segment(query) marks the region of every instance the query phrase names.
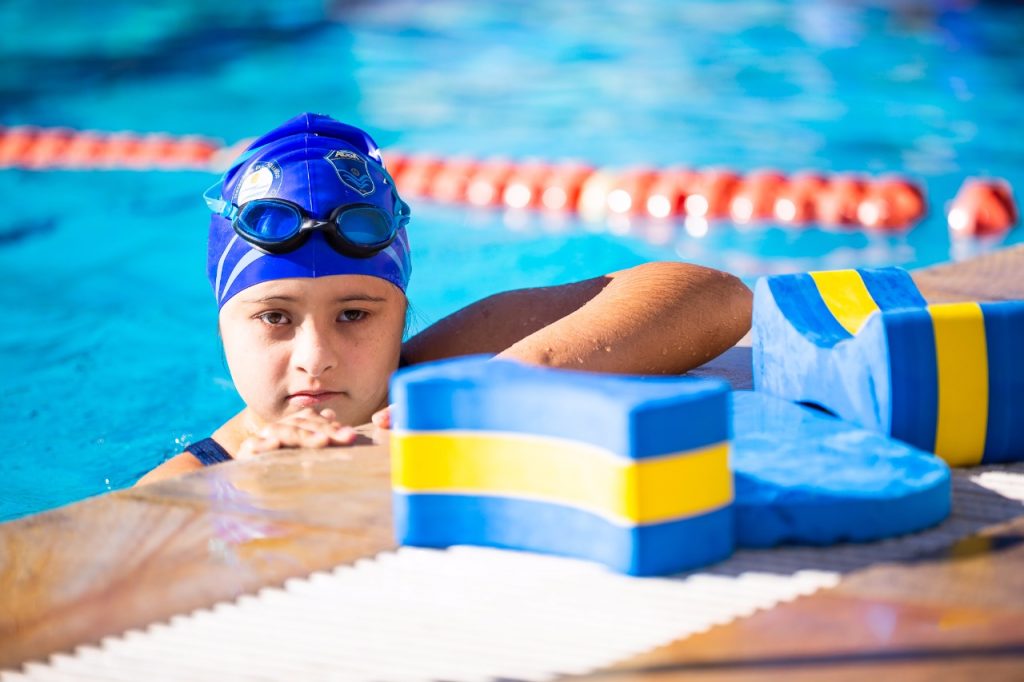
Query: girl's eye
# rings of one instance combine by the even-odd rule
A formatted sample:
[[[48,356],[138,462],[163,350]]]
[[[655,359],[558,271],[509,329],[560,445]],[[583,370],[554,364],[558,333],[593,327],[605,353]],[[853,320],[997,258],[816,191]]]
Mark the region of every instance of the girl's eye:
[[[344,310],[340,316],[340,320],[346,322],[356,322],[365,318],[367,314],[367,311],[353,309],[351,310]]]
[[[262,322],[271,326],[279,326],[288,322],[288,318],[283,313],[276,311],[261,313],[258,317]]]

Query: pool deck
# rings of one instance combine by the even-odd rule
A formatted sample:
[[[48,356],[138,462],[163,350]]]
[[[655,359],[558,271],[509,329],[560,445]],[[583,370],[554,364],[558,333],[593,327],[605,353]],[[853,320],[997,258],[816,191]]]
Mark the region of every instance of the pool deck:
[[[365,428],[356,447],[317,451],[290,451],[249,462],[232,462],[150,486],[119,491],[0,525],[0,671],[85,644],[302,576],[393,550],[387,439]],[[1024,671],[1024,514],[913,561],[882,564],[847,573],[837,586],[716,627],[579,679],[630,681],[666,679],[681,675],[718,680],[759,679],[862,679],[867,675],[898,675],[906,680],[985,675],[1005,680]],[[966,261],[919,270],[914,276],[926,298],[935,301],[1024,299],[1024,245]],[[739,389],[750,386],[749,349],[738,347],[694,373],[725,377]]]

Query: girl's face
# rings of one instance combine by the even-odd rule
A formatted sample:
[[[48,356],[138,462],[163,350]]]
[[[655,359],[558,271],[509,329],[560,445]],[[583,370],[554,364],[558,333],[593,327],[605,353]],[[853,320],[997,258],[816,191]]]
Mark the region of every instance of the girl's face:
[[[367,422],[374,411],[386,405],[389,378],[398,366],[407,302],[401,290],[381,278],[361,275],[340,275],[324,277],[272,280],[249,287],[229,300],[220,311],[220,328],[229,369],[238,392],[253,415],[264,424],[305,408],[333,409],[342,424],[358,425]]]

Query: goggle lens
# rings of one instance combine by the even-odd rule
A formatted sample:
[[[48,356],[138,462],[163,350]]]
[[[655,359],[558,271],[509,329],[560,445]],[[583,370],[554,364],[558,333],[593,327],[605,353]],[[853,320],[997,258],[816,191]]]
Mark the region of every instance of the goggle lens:
[[[370,207],[352,207],[343,211],[337,216],[338,230],[343,237],[355,245],[363,247],[370,247],[387,242],[393,237],[394,229],[393,222],[380,210]]]
[[[289,240],[298,234],[302,225],[303,218],[297,208],[288,204],[271,201],[254,201],[243,206],[236,220],[236,224],[245,232],[258,240],[266,242],[280,242]]]

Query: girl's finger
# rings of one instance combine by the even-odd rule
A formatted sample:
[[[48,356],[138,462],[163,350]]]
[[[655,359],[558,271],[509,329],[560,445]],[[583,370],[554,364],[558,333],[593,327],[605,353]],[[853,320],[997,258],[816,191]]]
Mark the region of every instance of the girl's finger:
[[[349,426],[343,426],[335,421],[330,421],[310,410],[306,413],[296,413],[288,418],[266,426],[255,435],[244,441],[236,458],[247,459],[259,454],[283,448],[318,448],[351,444],[357,437],[356,430]]]
[[[357,435],[355,429],[350,426],[343,426],[331,432],[330,437],[331,443],[335,445],[347,445],[355,441]]]
[[[255,436],[247,439],[243,442],[235,456],[235,459],[242,460],[246,460],[251,459],[260,454],[278,449],[282,446],[278,439]]]
[[[297,447],[302,437],[308,430],[298,425],[281,423],[276,423],[265,429],[258,434],[263,440],[274,440],[279,443],[278,447]]]
[[[330,445],[343,445],[351,443],[356,437],[355,431],[350,427],[343,427],[335,423],[310,421],[300,424],[277,424],[272,427],[273,431],[271,435],[280,441],[279,447],[293,448],[298,447],[305,447],[318,448]]]
[[[254,453],[262,453],[280,449],[285,446],[281,439],[273,436],[272,437],[259,439],[254,443]]]
[[[342,426],[336,422],[316,422],[311,420],[301,424],[293,425],[282,425],[279,432],[284,447],[326,447],[330,445],[347,445],[354,441],[357,435],[354,428],[347,426]]]
[[[372,415],[371,420],[374,425],[382,429],[391,429],[391,407],[388,406]]]
[[[329,423],[337,421],[336,413],[331,409],[328,408],[318,413],[310,410],[306,410],[289,415],[274,423]]]
[[[248,460],[253,456],[252,445],[253,438],[250,438],[243,441],[236,453],[234,455],[234,459],[241,461]]]
[[[325,433],[321,431],[306,431],[300,434],[297,447],[308,448],[322,448],[327,446],[330,441],[330,437]]]
[[[291,427],[310,432],[324,433],[332,437],[341,431],[345,428],[338,421],[329,421],[321,417],[318,416],[300,419],[293,419],[287,422],[278,423],[284,427]]]

